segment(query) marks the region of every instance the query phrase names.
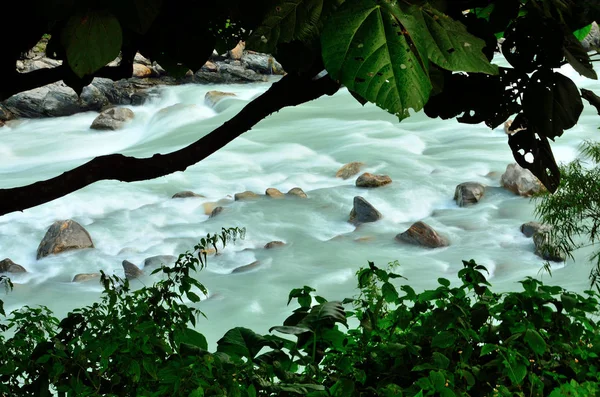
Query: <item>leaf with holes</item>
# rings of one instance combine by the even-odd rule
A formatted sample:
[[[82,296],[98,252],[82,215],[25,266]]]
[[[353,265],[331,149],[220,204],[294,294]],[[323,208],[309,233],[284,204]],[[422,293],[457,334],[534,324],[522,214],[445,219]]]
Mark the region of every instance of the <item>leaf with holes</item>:
[[[560,73],[549,70],[540,70],[533,74],[523,96],[523,111],[530,125],[535,127],[536,132],[551,139],[562,135],[563,131],[572,127],[576,124],[584,108],[579,90],[572,80]]]
[[[61,33],[62,44],[65,49],[68,63],[75,74],[79,77],[92,74],[116,58],[121,50],[122,40],[122,31],[118,19],[109,13],[98,11],[89,11],[89,12],[72,16],[66,24]]]

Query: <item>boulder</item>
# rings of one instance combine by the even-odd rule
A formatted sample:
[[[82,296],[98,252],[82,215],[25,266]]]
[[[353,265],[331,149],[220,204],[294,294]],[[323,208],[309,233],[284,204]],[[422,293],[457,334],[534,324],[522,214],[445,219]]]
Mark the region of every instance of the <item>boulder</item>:
[[[194,77],[194,81],[198,83],[215,83],[219,84],[230,83],[239,83],[262,82],[267,81],[267,77],[257,73],[240,65],[225,63],[220,63],[218,66],[218,70],[216,73],[212,71],[207,71],[202,68],[195,73]]]
[[[218,204],[214,202],[206,202],[202,204],[202,206],[204,210],[204,214],[209,216],[213,213],[214,209],[218,206]]]
[[[208,61],[202,66],[202,70],[212,72],[218,72],[218,66],[214,63],[210,61]]]
[[[265,193],[266,195],[267,196],[271,198],[284,198],[285,196],[282,192],[275,188],[268,188]]]
[[[365,164],[361,162],[351,162],[342,166],[336,173],[336,177],[344,179],[348,179],[354,176],[359,173],[361,169]]]
[[[5,107],[4,107],[2,103],[0,103],[0,120],[3,121],[8,121],[14,118],[14,117],[10,111]]]
[[[355,196],[354,199],[353,208],[350,213],[349,222],[356,224],[366,223],[370,222],[374,222],[382,218],[382,214],[376,209],[367,201],[361,196]]]
[[[117,130],[123,128],[126,123],[134,118],[134,112],[127,108],[117,107],[119,108],[111,108],[104,111],[94,120],[90,128],[96,130]]]
[[[287,244],[282,241],[272,241],[264,245],[265,250],[266,249],[271,249],[282,246],[283,246]]]
[[[367,188],[384,186],[392,182],[392,179],[387,175],[376,175],[369,173],[364,173],[356,179],[356,187],[365,187]]]
[[[154,256],[144,259],[144,268],[157,268],[162,265],[169,266],[173,265],[177,261],[177,257],[172,255],[158,255]]]
[[[228,52],[228,57],[233,60],[241,60],[243,55],[244,55],[245,43],[244,41],[239,41],[235,48],[234,48]]]
[[[150,77],[155,73],[152,69],[147,66],[142,64],[134,63],[133,66],[133,72],[132,76],[136,78],[146,78]]]
[[[526,223],[522,224],[520,228],[521,232],[527,237],[532,237],[535,233],[539,232],[548,231],[551,229],[551,226],[546,224],[539,224],[541,223],[531,221]]]
[[[306,198],[308,197],[304,191],[300,188],[299,187],[295,187],[291,189],[285,194],[292,196],[295,196],[301,198]]]
[[[531,196],[545,190],[545,188],[539,180],[528,170],[521,167],[517,163],[513,163],[508,165],[505,172],[501,177],[501,185],[514,193],[523,196]]]
[[[10,258],[6,258],[1,261],[0,262],[0,273],[23,273],[27,272],[25,268],[24,269],[21,265],[14,263]]]
[[[430,248],[444,247],[449,245],[449,240],[446,238],[440,235],[432,228],[424,222],[419,221],[413,224],[409,229],[402,233],[398,234],[395,238],[399,241],[415,245],[418,245]]]
[[[260,265],[260,261],[255,261],[251,263],[250,264],[238,267],[232,270],[231,274],[242,273],[247,272],[255,269]]]
[[[227,97],[234,97],[237,95],[236,94],[228,92],[218,91],[214,90],[212,91],[208,91],[205,95],[205,103],[210,106],[213,107],[220,101],[224,98]]]
[[[249,191],[244,191],[246,192],[236,193],[235,192],[234,199],[236,201],[254,199],[255,199],[259,197],[256,193]]]
[[[49,255],[77,249],[94,248],[92,240],[87,230],[78,223],[72,220],[66,220],[62,221],[57,221],[52,224],[46,233],[37,250],[37,260]]]
[[[87,110],[80,102],[78,95],[61,81],[41,87],[19,93],[8,98],[4,103],[5,108],[18,118],[32,118],[68,116]]]
[[[246,68],[254,71],[261,74],[276,74],[280,75],[284,73],[282,65],[274,59],[271,55],[253,52],[244,52],[241,58],[241,64]]]
[[[221,213],[224,209],[224,207],[220,206],[217,207],[216,206],[210,214],[209,218],[212,218],[216,216]]]
[[[475,182],[467,182],[457,185],[455,190],[454,199],[459,207],[464,207],[472,205],[477,204],[484,195],[485,191],[485,186],[479,183]]]
[[[535,249],[535,254],[545,260],[557,262],[561,262],[565,261],[566,257],[566,253],[556,245],[553,241],[551,234],[549,230],[542,230],[533,234],[533,238]]]
[[[595,48],[600,47],[600,29],[597,23],[593,21],[592,28],[590,32],[584,39],[582,42],[582,46],[583,46],[585,50],[589,52]]]
[[[85,282],[100,278],[101,273],[81,273],[83,274],[78,274],[73,277],[72,282]]]
[[[136,64],[140,64],[148,67],[152,66],[152,62],[148,59],[146,58],[138,52],[138,53],[135,54],[134,59],[134,65]]]
[[[195,197],[199,198],[203,198],[206,196],[201,195],[191,191],[182,191],[177,193],[172,196],[173,199],[180,198],[190,198]]]
[[[140,269],[134,264],[126,260],[125,259],[122,263],[126,279],[130,280],[135,279],[140,277],[145,273]]]

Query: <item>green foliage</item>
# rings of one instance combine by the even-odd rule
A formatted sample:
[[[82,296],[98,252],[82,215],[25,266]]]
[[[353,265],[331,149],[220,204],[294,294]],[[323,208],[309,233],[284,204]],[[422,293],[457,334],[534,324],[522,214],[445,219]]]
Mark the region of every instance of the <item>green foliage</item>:
[[[581,148],[582,157],[561,167],[562,180],[559,189],[552,195],[544,193],[537,197],[536,204],[536,214],[542,222],[551,226],[549,233],[552,244],[558,250],[573,258],[573,250],[597,244],[600,240],[600,183],[600,143],[588,141],[583,144]],[[593,266],[590,276],[593,285],[600,289],[600,249],[594,252],[590,258]]]

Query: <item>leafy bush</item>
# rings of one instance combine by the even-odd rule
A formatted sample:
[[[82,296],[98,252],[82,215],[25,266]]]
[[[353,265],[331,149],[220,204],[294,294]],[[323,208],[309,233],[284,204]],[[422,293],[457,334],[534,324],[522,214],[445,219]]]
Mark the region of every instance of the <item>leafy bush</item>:
[[[206,294],[205,288],[189,272],[205,266],[204,248],[244,234],[240,229],[224,229],[220,236],[208,236],[190,252],[181,255],[174,267],[158,269],[166,278],[150,286],[132,292],[126,280],[103,275],[104,291],[100,302],[71,312],[59,322],[47,308],[26,308],[12,313],[2,331],[13,331],[11,338],[0,335],[0,395],[21,396],[42,396],[57,393],[62,396],[273,396],[533,396],[594,396],[600,384],[599,363],[600,336],[593,317],[598,307],[598,294],[592,290],[580,295],[528,278],[522,281],[523,291],[500,294],[493,293],[484,275],[485,268],[470,260],[458,274],[462,284],[454,288],[447,279],[439,278],[439,288],[417,293],[408,285],[396,285],[402,277],[393,272],[396,261],[385,270],[371,264],[357,272],[359,296],[339,302],[329,302],[307,286],[290,291],[288,302],[296,301],[298,306],[281,326],[274,326],[270,331],[294,336],[294,341],[273,334],[260,335],[247,328],[237,327],[230,330],[217,342],[217,350],[209,353],[204,336],[193,329],[200,311],[185,304],[184,297],[193,303],[200,300],[193,287]],[[343,309],[352,303],[353,310]]]

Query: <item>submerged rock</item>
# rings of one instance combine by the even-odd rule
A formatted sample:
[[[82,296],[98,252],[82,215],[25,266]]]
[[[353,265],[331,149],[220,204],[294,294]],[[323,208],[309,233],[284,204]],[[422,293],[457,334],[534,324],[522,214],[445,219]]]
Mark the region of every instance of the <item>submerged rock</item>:
[[[260,265],[260,261],[255,261],[251,263],[250,264],[238,267],[232,270],[232,274],[247,272],[255,269]]]
[[[533,234],[533,238],[535,249],[535,254],[539,256],[545,260],[557,262],[562,262],[566,260],[566,254],[553,240],[551,234],[549,230],[542,230]]]
[[[183,191],[177,193],[172,196],[173,199],[178,198],[190,198],[195,197],[200,198],[204,198],[205,196],[196,193],[191,191]]]
[[[123,267],[126,279],[130,280],[135,279],[140,277],[145,273],[134,264],[126,260],[125,259],[122,263],[122,267]]]
[[[531,237],[536,233],[538,232],[549,231],[551,227],[550,225],[542,224],[535,222],[534,223],[533,221],[522,224],[520,228],[521,232],[527,237]]]
[[[234,97],[237,95],[236,94],[228,92],[218,91],[214,90],[212,91],[208,91],[205,95],[205,103],[208,105],[212,107],[214,106],[224,98],[229,97]]]
[[[272,249],[277,247],[284,246],[287,244],[282,241],[272,241],[265,244],[264,248],[267,249]]]
[[[78,274],[73,277],[72,282],[87,282],[99,278],[101,274],[99,273],[81,273],[83,274]]]
[[[304,191],[300,188],[298,187],[294,187],[287,192],[287,195],[296,196],[302,198],[306,198],[308,197]]]
[[[65,251],[88,248],[95,248],[90,236],[86,229],[76,222],[72,220],[65,220],[63,221],[57,221],[53,223],[40,243],[37,252],[37,260],[52,254],[57,254]]]
[[[177,261],[177,257],[172,255],[157,255],[144,259],[144,268],[157,268],[162,265],[169,266],[173,265]]]
[[[348,179],[354,176],[359,173],[361,169],[365,164],[361,162],[351,162],[342,166],[336,173],[336,177],[344,179]]]
[[[382,214],[380,212],[361,196],[355,196],[353,203],[353,208],[350,213],[349,222],[356,224],[366,223],[370,222],[374,222],[382,218]]]
[[[27,272],[25,268],[20,265],[15,263],[9,258],[6,258],[1,261],[0,262],[0,273],[23,273]]]
[[[369,173],[364,173],[356,179],[356,187],[365,187],[370,188],[383,186],[391,183],[392,179],[387,175],[377,175]]]
[[[409,229],[402,233],[398,234],[395,238],[399,241],[415,245],[418,245],[430,248],[444,247],[449,245],[449,241],[447,238],[440,235],[432,228],[424,222],[419,221],[413,224]]]
[[[545,188],[541,182],[528,170],[521,167],[517,163],[513,163],[508,165],[505,172],[501,178],[501,185],[514,193],[523,196],[531,196],[545,190]]]
[[[216,207],[215,207],[210,214],[209,218],[212,218],[216,216],[221,213],[224,209],[224,207],[220,206]]]
[[[94,120],[90,128],[96,130],[116,130],[120,129],[124,127],[126,123],[133,119],[135,115],[133,111],[127,108],[111,108],[104,111]]]
[[[236,193],[234,196],[234,200],[237,201],[244,200],[255,199],[259,197],[256,193],[249,191],[244,191],[246,192]]]
[[[285,196],[282,192],[275,188],[268,188],[265,193],[268,197],[275,198],[284,198]]]
[[[478,203],[480,199],[484,196],[485,192],[485,186],[479,183],[475,182],[466,182],[458,185],[455,190],[454,199],[460,207],[470,206]]]

